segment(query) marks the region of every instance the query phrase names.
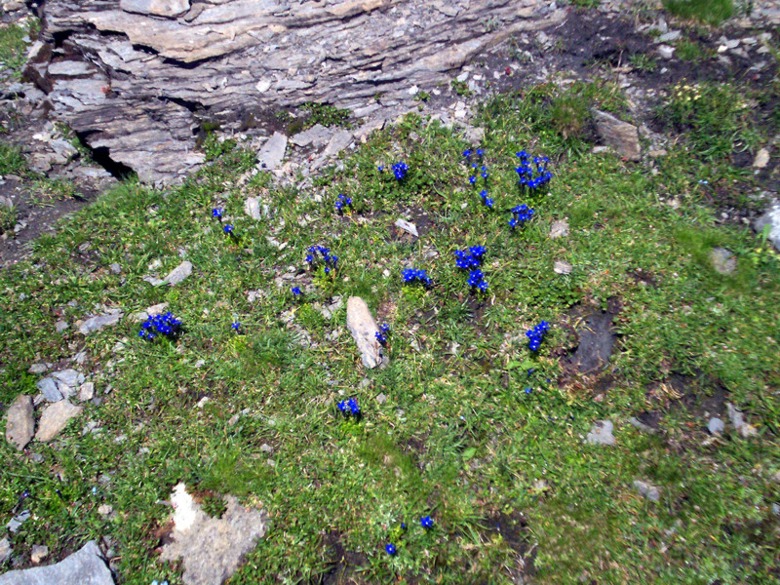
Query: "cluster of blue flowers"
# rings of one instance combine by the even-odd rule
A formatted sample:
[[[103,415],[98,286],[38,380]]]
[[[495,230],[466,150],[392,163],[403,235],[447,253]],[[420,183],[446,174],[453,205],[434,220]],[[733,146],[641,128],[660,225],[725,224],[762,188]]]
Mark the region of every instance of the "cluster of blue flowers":
[[[338,213],[343,214],[344,210],[352,207],[352,198],[347,196],[344,194],[339,194],[335,204],[335,208]]]
[[[533,193],[542,187],[547,185],[552,178],[552,173],[547,170],[547,166],[550,161],[548,157],[531,157],[525,150],[515,153],[520,162],[519,166],[515,169],[519,177],[519,184],[530,192]]]
[[[354,398],[350,398],[347,400],[338,402],[337,406],[339,411],[346,417],[352,417],[356,419],[360,418],[362,413],[356,399]]]
[[[306,261],[312,269],[316,268],[320,263],[324,268],[324,272],[327,276],[332,271],[336,271],[338,266],[338,256],[331,254],[330,249],[326,247],[317,245],[308,248],[308,252],[306,257]]]
[[[522,204],[512,208],[511,212],[513,217],[509,220],[509,224],[512,229],[518,226],[522,226],[526,222],[532,219],[535,213],[534,209],[525,204]]]
[[[454,254],[456,259],[456,266],[461,269],[470,271],[467,283],[471,288],[482,292],[486,292],[488,288],[488,284],[484,277],[484,275],[480,268],[482,264],[483,257],[486,251],[485,246],[472,246],[467,250],[456,250]]]
[[[469,183],[476,186],[478,174],[486,183],[489,176],[487,167],[483,164],[484,160],[484,153],[483,149],[479,148],[474,151],[470,149],[465,150],[463,153],[466,163],[470,166],[470,170]]]
[[[388,341],[388,336],[390,332],[390,326],[385,323],[380,326],[379,331],[375,332],[375,337],[378,343],[383,346],[386,346]]]
[[[493,198],[489,197],[488,192],[487,190],[481,190],[480,195],[483,205],[490,209],[493,209],[494,203],[494,202]]]
[[[432,286],[432,279],[427,274],[426,270],[413,268],[407,268],[402,270],[402,276],[404,284],[413,284],[417,282],[422,283],[426,287]]]
[[[408,172],[409,168],[407,164],[403,161],[399,161],[391,166],[395,179],[400,182],[405,178]]]
[[[429,514],[419,518],[421,527],[426,530],[431,530],[434,526],[434,521]],[[388,555],[393,556],[397,555],[397,547],[392,543],[387,543],[385,546],[385,550]],[[401,530],[405,531],[407,527],[405,523],[402,522],[400,525]]]
[[[526,335],[529,339],[529,349],[534,352],[538,352],[545,335],[549,329],[549,323],[542,321],[532,329],[527,331]]]
[[[174,317],[170,311],[165,313],[148,317],[142,324],[138,336],[149,341],[153,341],[156,337],[161,335],[173,339],[178,335],[181,329],[182,322]]]

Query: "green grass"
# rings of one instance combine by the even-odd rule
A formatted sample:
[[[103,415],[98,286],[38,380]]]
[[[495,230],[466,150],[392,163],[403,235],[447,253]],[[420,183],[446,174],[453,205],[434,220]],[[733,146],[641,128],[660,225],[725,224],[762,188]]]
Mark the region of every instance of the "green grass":
[[[734,5],[732,0],[663,0],[663,7],[675,16],[685,19],[696,20],[707,24],[716,26],[731,17],[734,13]]]
[[[181,584],[177,571],[156,561],[157,529],[165,524],[171,509],[161,503],[180,480],[202,495],[210,512],[221,510],[218,494],[230,493],[268,510],[271,527],[230,583],[320,583],[335,566],[333,540],[364,561],[355,582],[513,583],[525,562],[536,582],[769,583],[780,568],[775,555],[778,521],[770,509],[778,497],[777,330],[772,318],[780,299],[777,255],[767,251],[754,263],[757,237],[743,226],[716,226],[698,179],[706,177],[713,186],[730,184],[738,171],[691,157],[682,147],[671,148],[656,174],[607,154],[592,155],[587,133],[567,133],[570,122],[553,123],[560,100],[622,111],[625,99],[612,87],[582,85],[563,93],[548,85],[486,103],[474,124],[484,127],[486,159],[496,211],[484,209],[460,154],[468,145],[453,131],[415,115],[380,133],[305,190],[274,186],[266,175],[239,186],[252,157],[237,144],[212,153],[212,165],[166,193],[127,181],[38,241],[31,259],[0,272],[0,403],[36,389],[31,363],[65,359],[83,350],[99,396],[53,445],[31,444],[42,464],[0,444],[0,520],[7,521],[26,488],[32,516],[12,539],[17,555],[47,543],[54,559],[92,538],[109,535],[116,541],[118,582],[147,585],[153,578]],[[599,398],[587,378],[559,385],[560,357],[573,347],[566,316],[575,302],[603,305],[616,296],[621,300],[612,387]],[[650,390],[674,374],[686,375],[699,400],[719,390],[747,414],[760,436],[745,441],[732,433],[708,444],[702,411]],[[344,305],[330,319],[320,312],[336,296],[361,295],[380,321],[392,325],[387,368],[365,371],[345,326]],[[186,327],[178,342],[147,343],[137,337],[138,325],[126,317],[119,325],[83,339],[72,326],[101,305],[122,307],[128,315],[164,300]],[[515,151],[550,155],[555,176],[548,193],[526,198],[516,190]],[[466,277],[454,267],[453,250],[478,243],[488,247],[484,268],[490,294],[476,298],[465,286]],[[342,266],[333,279],[306,273],[304,258],[310,244],[329,245]],[[156,259],[162,275],[180,263],[182,254],[196,266],[192,276],[175,288],[154,288],[142,280]],[[600,449],[582,441],[594,420],[613,419],[618,445]],[[431,221],[418,241],[397,236],[390,226],[407,211]],[[725,246],[737,254],[738,270],[732,277],[716,274],[707,260],[713,246]],[[507,230],[508,208],[523,201],[536,207],[537,217],[516,234]],[[538,356],[527,351],[523,333],[542,318],[554,325]],[[626,421],[646,409],[663,413],[659,434],[641,434]],[[427,269],[436,285],[429,290],[401,285],[400,271],[409,265]],[[242,212],[246,196],[261,196],[273,211],[270,219],[252,223]],[[365,414],[360,423],[340,418],[335,403],[356,396]],[[649,481],[661,489],[661,502],[649,503],[631,487],[635,478]],[[375,168],[400,160],[411,167],[403,184]],[[552,220],[568,218],[572,234],[560,241],[547,238]],[[356,211],[342,218],[332,207],[339,192],[353,196]],[[210,211],[222,206],[238,238],[227,239]],[[567,277],[552,272],[554,260],[569,261],[575,269]],[[118,516],[108,520],[96,512],[102,502],[112,505]],[[437,524],[429,533],[419,527],[418,518],[429,513]],[[678,195],[681,205],[674,210],[658,194]],[[392,539],[400,553],[392,559],[382,549]],[[101,431],[81,434],[86,421],[96,421]],[[307,289],[302,301],[292,299],[292,285]],[[60,318],[72,324],[63,335],[53,329]],[[638,267],[653,278],[646,286],[635,277]],[[243,335],[230,332],[233,320],[242,322]],[[114,262],[123,266],[119,276],[107,268]]]
[[[6,79],[10,78],[17,79],[20,77],[22,68],[25,62],[25,54],[28,41],[24,40],[34,37],[37,33],[37,22],[33,21],[31,25],[27,28],[14,24],[4,25],[0,26],[0,79]]]
[[[27,170],[26,162],[19,148],[13,145],[0,141],[0,175],[14,174],[19,175],[25,174]]]

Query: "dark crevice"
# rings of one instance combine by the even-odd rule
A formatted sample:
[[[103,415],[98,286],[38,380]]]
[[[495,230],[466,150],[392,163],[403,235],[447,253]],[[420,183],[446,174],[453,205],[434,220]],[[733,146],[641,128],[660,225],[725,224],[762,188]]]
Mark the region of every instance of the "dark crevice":
[[[161,96],[157,98],[164,102],[170,102],[178,105],[186,109],[192,113],[202,113],[208,111],[209,108],[200,102],[194,101],[168,96]]]
[[[135,171],[130,167],[120,162],[113,160],[110,156],[110,150],[106,147],[93,148],[89,144],[88,138],[96,132],[76,132],[76,136],[81,144],[90,150],[91,159],[103,168],[117,180],[123,180],[131,177],[135,175]]]

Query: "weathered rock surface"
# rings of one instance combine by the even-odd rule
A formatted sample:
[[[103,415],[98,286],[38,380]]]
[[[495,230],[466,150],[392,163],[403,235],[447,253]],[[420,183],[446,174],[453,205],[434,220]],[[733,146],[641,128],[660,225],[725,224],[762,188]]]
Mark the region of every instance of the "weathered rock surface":
[[[659,489],[655,486],[644,481],[640,480],[635,480],[633,483],[634,488],[643,496],[647,499],[653,502],[657,502],[660,501],[660,493]]]
[[[92,317],[87,319],[80,325],[79,330],[81,334],[88,335],[109,326],[117,324],[121,319],[123,315],[122,311],[118,309],[114,309],[102,315]]]
[[[7,411],[6,422],[6,439],[21,451],[30,441],[34,434],[34,421],[32,397],[28,395],[18,395]]]
[[[603,421],[598,421],[592,425],[591,429],[586,438],[586,441],[591,444],[604,445],[610,446],[615,444],[616,440],[613,434],[613,423],[607,419]]]
[[[241,506],[234,496],[225,497],[227,509],[221,518],[212,518],[205,514],[200,507],[185,490],[184,484],[179,484],[175,487],[172,499],[175,507],[173,541],[163,547],[161,559],[167,561],[176,561],[181,559],[184,569],[183,580],[186,585],[221,585],[234,573],[241,563],[243,558],[255,545],[257,540],[265,535],[267,528],[266,515],[261,511]]]
[[[65,427],[69,421],[83,410],[83,407],[73,405],[65,399],[45,407],[41,417],[38,430],[35,436],[36,440],[43,442],[47,442],[53,440]]]
[[[718,274],[729,275],[733,274],[737,267],[737,262],[736,258],[732,252],[722,247],[716,247],[710,252],[710,257],[713,267]]]
[[[473,57],[522,31],[539,29],[561,21],[566,13],[541,0],[454,0],[450,2],[414,0],[354,0],[285,2],[281,0],[213,0],[191,3],[186,0],[97,0],[48,0],[42,7],[46,45],[35,52],[27,73],[48,96],[57,118],[67,123],[95,149],[102,149],[113,160],[133,169],[144,182],[173,182],[203,162],[204,156],[195,150],[195,135],[204,122],[215,122],[225,130],[252,128],[264,112],[315,100],[366,112],[367,117],[390,119],[417,106],[409,89],[430,90]],[[382,110],[370,112],[378,96]]]
[[[0,585],[113,585],[114,583],[111,573],[94,541],[90,541],[82,548],[59,563],[52,565],[8,572],[0,576]]]
[[[754,223],[754,228],[760,235],[766,228],[768,231],[768,239],[779,252],[780,250],[780,201],[774,201],[770,207]]]
[[[286,136],[276,131],[266,142],[260,150],[257,155],[259,167],[264,170],[274,170],[280,166],[286,152],[287,142]]]
[[[347,302],[347,326],[358,347],[364,367],[371,369],[380,365],[388,359],[376,338],[376,334],[379,330],[367,305],[361,297],[350,297]]]
[[[184,261],[171,271],[163,280],[161,284],[168,284],[172,286],[178,285],[191,275],[193,268],[192,262]]]
[[[549,235],[550,239],[555,239],[568,236],[569,234],[569,225],[567,219],[560,220],[556,220],[552,222]]]
[[[4,564],[10,557],[13,551],[12,546],[8,538],[4,537],[0,542],[0,565]]]
[[[612,148],[620,155],[630,160],[639,160],[641,157],[641,149],[639,141],[638,128],[633,125],[620,120],[611,114],[597,110],[593,110],[593,114],[597,131],[604,143]]]

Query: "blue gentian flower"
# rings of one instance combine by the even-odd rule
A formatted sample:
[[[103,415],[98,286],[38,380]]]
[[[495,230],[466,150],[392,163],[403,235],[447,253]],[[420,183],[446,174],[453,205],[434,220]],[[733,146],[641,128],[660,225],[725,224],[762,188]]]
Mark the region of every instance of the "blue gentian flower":
[[[521,204],[511,209],[512,217],[509,221],[509,225],[513,229],[518,226],[521,226],[532,219],[536,211],[525,204]]]
[[[392,556],[396,555],[397,551],[397,550],[394,544],[390,543],[386,544],[385,549],[388,555]]]
[[[530,387],[526,387],[524,390],[525,393],[528,394],[532,393],[532,388]]]
[[[476,151],[477,156],[481,159],[480,160],[484,157],[484,153],[483,149],[479,148]]]
[[[413,284],[417,282],[421,283],[426,287],[430,287],[432,284],[432,280],[427,274],[426,270],[413,268],[407,268],[402,270],[402,276],[404,284]]]
[[[472,175],[472,176],[469,177],[469,182],[471,185],[475,185],[477,181],[477,177]]]
[[[547,166],[550,161],[548,157],[540,157],[536,156],[531,159],[530,155],[525,151],[521,151],[515,154],[520,161],[519,166],[515,169],[519,177],[519,183],[521,187],[532,193],[548,184],[552,178],[552,173],[547,170]]]
[[[396,180],[400,182],[406,177],[409,167],[404,161],[400,161],[392,165],[392,169]]]
[[[377,168],[380,173],[383,172],[384,172],[384,167],[383,165],[379,165]]]
[[[383,346],[387,346],[388,336],[390,330],[390,326],[385,323],[380,326],[379,331],[375,332],[375,337],[378,343]]]
[[[338,408],[342,413],[347,414],[347,408],[346,401],[339,401],[337,405]]]
[[[212,210],[212,217],[221,220],[223,216],[223,210],[220,208],[215,208],[213,209]]]
[[[406,523],[402,522],[401,521],[400,528],[405,531],[406,529],[407,531],[407,527]]]
[[[302,291],[301,290],[298,286],[295,286],[291,288],[291,293],[292,293],[294,297],[298,297],[302,295]]]
[[[241,324],[240,322],[236,321],[231,324],[232,331],[233,330],[237,332],[240,330]]]
[[[342,214],[346,208],[351,208],[352,204],[352,198],[348,197],[344,194],[339,194],[335,204],[336,211]]]
[[[339,258],[335,254],[331,254],[330,248],[317,245],[308,247],[306,258],[305,259],[309,266],[313,269],[319,266],[323,266],[325,275],[327,275],[338,268],[338,264]]]
[[[148,341],[152,341],[160,335],[173,339],[180,333],[182,322],[174,317],[170,311],[164,314],[149,316],[142,324],[139,333],[139,337]]]
[[[223,231],[227,234],[229,235],[233,235],[234,233],[234,227],[232,224],[228,224],[223,227]]]
[[[355,398],[349,398],[347,402],[347,406],[352,416],[358,417],[361,413],[359,406]]]
[[[470,160],[472,153],[471,149],[467,149],[462,153],[464,158],[468,161],[470,161]]]
[[[420,518],[420,523],[422,527],[426,529],[430,529],[434,527],[434,522],[432,518],[428,515]]]
[[[549,323],[542,321],[532,329],[527,331],[526,334],[529,340],[529,349],[533,352],[537,352],[540,348],[542,342],[549,329]]]

